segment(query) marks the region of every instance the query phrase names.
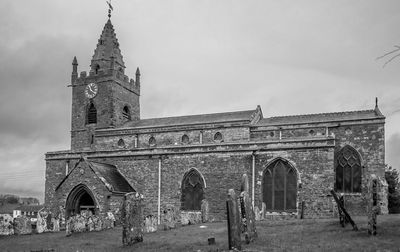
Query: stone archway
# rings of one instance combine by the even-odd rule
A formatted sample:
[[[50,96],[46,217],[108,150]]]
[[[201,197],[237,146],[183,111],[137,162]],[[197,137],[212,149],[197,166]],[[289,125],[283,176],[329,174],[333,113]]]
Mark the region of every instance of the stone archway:
[[[80,184],[73,189],[71,191],[67,198],[66,205],[66,216],[67,218],[74,215],[78,214],[83,210],[88,210],[90,211],[94,214],[96,214],[96,208],[97,206],[95,198],[92,193],[90,189],[85,185],[84,184]]]

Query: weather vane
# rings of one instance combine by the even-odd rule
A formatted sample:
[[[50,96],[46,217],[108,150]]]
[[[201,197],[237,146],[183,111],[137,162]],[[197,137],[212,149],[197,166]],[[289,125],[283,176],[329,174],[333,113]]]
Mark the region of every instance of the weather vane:
[[[111,4],[111,0],[110,1],[106,1],[106,3],[107,3],[109,8],[108,11],[108,17],[111,18],[111,11],[113,11],[113,8]]]

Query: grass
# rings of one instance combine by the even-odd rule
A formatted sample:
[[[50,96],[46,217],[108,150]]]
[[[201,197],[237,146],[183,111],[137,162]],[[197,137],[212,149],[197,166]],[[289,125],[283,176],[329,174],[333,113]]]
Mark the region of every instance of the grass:
[[[310,220],[265,221],[257,222],[258,238],[252,243],[241,248],[245,251],[400,251],[400,215],[378,216],[378,235],[373,237],[367,235],[367,217],[356,217],[355,221],[360,230],[354,232],[350,225],[342,228],[337,219]],[[198,225],[185,226],[177,229],[146,234],[144,236],[144,242],[128,247],[122,247],[122,228],[117,228],[100,232],[82,233],[76,233],[67,238],[64,232],[4,237],[0,237],[0,251],[7,251],[128,251],[228,251],[226,222],[205,223],[206,228],[202,228]],[[207,242],[208,237],[215,237],[216,244],[211,246]]]

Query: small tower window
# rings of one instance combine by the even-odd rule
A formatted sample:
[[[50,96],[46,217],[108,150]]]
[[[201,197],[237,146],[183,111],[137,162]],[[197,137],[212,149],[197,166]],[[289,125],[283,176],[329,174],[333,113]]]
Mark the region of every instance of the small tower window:
[[[309,132],[310,135],[313,136],[316,134],[314,130],[311,129]]]
[[[100,67],[98,64],[95,66],[95,74],[98,74]]]
[[[150,136],[149,142],[150,147],[151,146],[155,146],[156,144],[156,140],[153,136],[151,138]]]
[[[97,110],[93,103],[90,103],[88,110],[87,117],[87,123],[90,124],[97,123]]]
[[[221,142],[223,138],[221,133],[220,132],[216,132],[218,133],[215,133],[214,137],[214,141]]]
[[[132,120],[131,119],[130,111],[128,106],[124,106],[122,113],[123,117],[128,120]]]
[[[183,135],[181,140],[183,144],[188,144],[189,143],[189,139],[188,135],[185,134]]]

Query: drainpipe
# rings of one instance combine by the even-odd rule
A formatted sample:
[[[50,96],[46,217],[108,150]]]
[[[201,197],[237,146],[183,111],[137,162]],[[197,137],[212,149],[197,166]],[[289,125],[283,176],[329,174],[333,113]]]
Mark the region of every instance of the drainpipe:
[[[252,205],[254,211],[255,199],[255,154],[253,151],[252,156]]]
[[[158,210],[158,217],[157,222],[159,226],[161,223],[161,205],[160,207],[161,201],[161,165],[162,165],[161,161],[162,161],[160,156],[158,166]]]

